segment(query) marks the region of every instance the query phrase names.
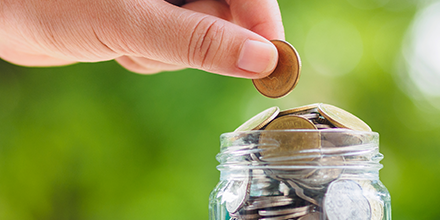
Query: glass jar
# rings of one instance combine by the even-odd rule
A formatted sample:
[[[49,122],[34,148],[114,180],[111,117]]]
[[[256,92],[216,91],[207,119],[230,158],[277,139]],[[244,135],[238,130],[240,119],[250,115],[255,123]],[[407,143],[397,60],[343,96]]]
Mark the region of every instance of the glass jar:
[[[379,163],[383,156],[379,151],[379,134],[374,132],[363,132],[344,129],[326,129],[324,130],[262,130],[227,133],[221,135],[221,149],[216,159],[221,163],[217,168],[221,171],[220,181],[210,195],[209,208],[209,220],[252,220],[256,219],[273,220],[295,219],[302,220],[391,220],[390,194],[379,179],[379,171],[383,166]]]

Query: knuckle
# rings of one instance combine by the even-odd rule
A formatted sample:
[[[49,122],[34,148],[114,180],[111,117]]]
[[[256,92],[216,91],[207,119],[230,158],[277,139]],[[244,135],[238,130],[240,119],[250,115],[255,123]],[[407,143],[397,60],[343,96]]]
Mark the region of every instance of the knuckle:
[[[188,62],[190,66],[191,66],[208,70],[212,68],[212,64],[217,60],[221,58],[221,52],[220,48],[224,40],[224,36],[226,29],[222,22],[220,22],[211,18],[205,17],[198,22],[194,29],[189,41],[188,54]]]

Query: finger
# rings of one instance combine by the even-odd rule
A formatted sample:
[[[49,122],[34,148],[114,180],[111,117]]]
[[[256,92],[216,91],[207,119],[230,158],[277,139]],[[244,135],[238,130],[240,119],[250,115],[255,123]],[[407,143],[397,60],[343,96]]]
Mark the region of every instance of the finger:
[[[245,0],[227,0],[228,4],[229,4],[232,16],[235,22],[239,25],[257,33],[270,40],[275,39],[285,39],[281,15],[277,0],[251,0],[253,1]]]
[[[221,18],[225,20],[231,21],[232,17],[230,12],[229,7],[226,3],[222,1],[210,0],[199,0],[197,1],[190,2],[181,6],[183,7],[183,8],[202,13],[214,16],[215,17]]]
[[[40,67],[43,66],[60,66],[69,65],[74,63],[76,62],[55,58],[50,56],[38,54],[25,53],[25,52],[18,51],[5,45],[0,45],[0,58],[4,59],[4,60],[17,65],[26,66]]]
[[[145,74],[151,74],[158,73],[164,71],[174,71],[183,69],[186,67],[177,66],[169,64],[163,63],[162,62],[149,59],[140,57],[133,57],[124,56],[114,59],[122,66],[128,70],[136,73]]]
[[[148,69],[132,60],[130,57],[126,56],[124,56],[114,59],[122,66],[128,70],[132,72],[143,74],[152,74],[160,72],[159,70]]]
[[[133,61],[137,63],[146,68],[155,69],[166,71],[172,71],[184,69],[186,67],[181,66],[173,65],[175,64],[170,64],[154,60],[142,57],[130,57]]]
[[[118,7],[121,11],[109,13],[101,12],[105,17],[95,21],[96,33],[104,44],[113,50],[131,56],[145,57],[167,63],[201,69],[215,73],[232,76],[250,78],[259,78],[267,76],[276,66],[278,55],[275,46],[262,36],[225,20],[212,16],[177,7],[165,2],[158,2],[147,4],[143,1],[132,0],[124,3],[130,3],[129,7]]]

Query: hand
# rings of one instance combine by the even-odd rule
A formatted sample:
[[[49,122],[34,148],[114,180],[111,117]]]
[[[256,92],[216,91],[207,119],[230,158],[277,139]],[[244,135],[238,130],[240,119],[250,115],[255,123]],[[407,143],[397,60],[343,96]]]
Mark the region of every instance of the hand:
[[[27,66],[48,66],[65,65],[77,62],[96,62],[114,59],[128,70],[140,73],[152,73],[176,70],[189,67],[224,75],[248,78],[261,78],[268,75],[275,68],[278,54],[275,47],[267,39],[285,39],[277,0],[171,0],[167,1],[161,0],[68,0],[58,1],[36,0],[32,1],[20,0],[0,0],[0,57],[15,64]]]

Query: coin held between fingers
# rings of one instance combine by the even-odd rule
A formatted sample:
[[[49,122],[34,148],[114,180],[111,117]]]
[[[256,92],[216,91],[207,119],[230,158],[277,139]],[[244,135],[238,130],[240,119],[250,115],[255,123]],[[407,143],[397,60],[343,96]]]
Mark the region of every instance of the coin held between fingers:
[[[279,40],[272,40],[271,42],[275,45],[278,51],[278,60],[277,65],[274,71],[268,76],[264,78],[260,79],[253,79],[252,81],[256,89],[263,95],[270,98],[280,98],[285,96],[289,94],[294,88],[297,84],[299,80],[301,67],[301,63],[300,58],[297,52],[294,47],[285,41]]]

